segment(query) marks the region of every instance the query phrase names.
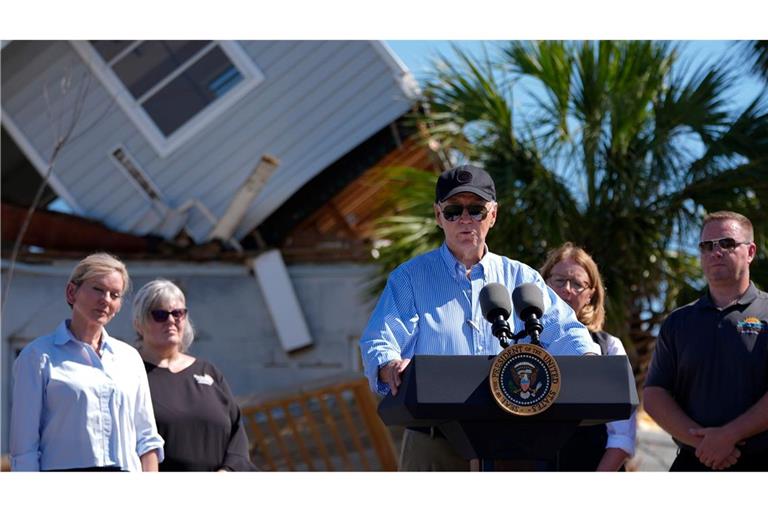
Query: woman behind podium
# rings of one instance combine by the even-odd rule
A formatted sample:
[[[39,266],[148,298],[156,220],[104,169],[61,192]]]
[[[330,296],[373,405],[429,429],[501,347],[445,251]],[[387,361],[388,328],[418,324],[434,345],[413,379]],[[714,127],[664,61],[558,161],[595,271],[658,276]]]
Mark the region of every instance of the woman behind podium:
[[[604,300],[605,296],[601,278],[596,263],[586,251],[568,242],[550,252],[540,272],[547,283],[558,295],[572,307],[578,318],[588,329],[593,339],[600,347],[601,355],[627,355],[620,340],[602,330],[605,316]],[[634,412],[628,420],[623,420],[587,427],[579,427],[574,435],[560,451],[558,465],[560,471],[613,471],[622,470],[625,462],[635,454],[636,417]]]

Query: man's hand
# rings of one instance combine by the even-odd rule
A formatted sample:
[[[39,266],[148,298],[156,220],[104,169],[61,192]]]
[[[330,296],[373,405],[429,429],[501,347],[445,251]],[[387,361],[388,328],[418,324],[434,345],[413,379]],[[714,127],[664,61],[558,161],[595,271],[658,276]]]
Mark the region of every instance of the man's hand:
[[[734,448],[734,450],[722,461],[718,464],[712,466],[712,469],[717,470],[723,470],[735,464],[738,460],[741,454],[740,450],[738,448]]]
[[[391,394],[395,396],[401,383],[401,374],[410,362],[412,359],[407,359],[401,360],[398,359],[390,361],[380,368],[378,375],[380,381],[388,384],[391,390]]]
[[[689,430],[690,434],[695,436],[700,439],[696,446],[696,455],[700,462],[708,467],[716,470],[725,469],[736,463],[741,454],[740,450],[736,446],[738,440],[731,435],[728,429],[721,427],[711,427],[707,428],[693,428]]]

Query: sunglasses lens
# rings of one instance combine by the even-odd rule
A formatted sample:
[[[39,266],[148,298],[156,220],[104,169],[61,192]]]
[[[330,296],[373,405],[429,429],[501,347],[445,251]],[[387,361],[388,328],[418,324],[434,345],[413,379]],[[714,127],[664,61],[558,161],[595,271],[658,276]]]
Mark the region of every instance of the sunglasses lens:
[[[488,211],[483,205],[469,205],[466,207],[459,205],[448,205],[442,209],[443,216],[446,220],[451,222],[459,219],[462,215],[464,210],[466,210],[473,221],[479,221],[486,218]]]
[[[150,312],[153,319],[157,322],[165,322],[168,318],[171,313],[167,311],[163,310],[153,310]]]
[[[471,205],[466,208],[471,218],[476,221],[483,220],[487,216],[487,212],[486,208],[482,205]]]
[[[699,243],[699,248],[701,252],[712,252],[715,247],[719,247],[722,251],[733,251],[740,244],[734,238],[728,237],[723,239],[715,240],[703,241]]]
[[[169,316],[173,316],[174,320],[179,320],[183,319],[186,315],[187,311],[186,309],[176,309],[171,311],[161,310],[151,310],[150,314],[155,321],[159,323],[166,322]]]
[[[450,222],[454,221],[461,217],[463,211],[463,207],[459,205],[448,205],[443,208],[442,212],[445,219]]]

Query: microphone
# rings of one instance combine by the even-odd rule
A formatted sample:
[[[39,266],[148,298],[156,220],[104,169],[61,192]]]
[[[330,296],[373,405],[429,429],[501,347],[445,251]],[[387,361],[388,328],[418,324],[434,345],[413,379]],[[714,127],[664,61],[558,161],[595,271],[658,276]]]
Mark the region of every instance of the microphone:
[[[530,337],[533,344],[540,345],[539,336],[543,329],[540,319],[542,317],[544,308],[542,291],[535,284],[529,283],[525,283],[515,288],[512,295],[512,299],[515,311],[518,316],[525,324],[525,331]]]
[[[507,289],[504,285],[497,283],[490,283],[482,288],[479,295],[479,299],[482,312],[487,321],[492,324],[492,332],[494,336],[498,338],[503,348],[506,348],[509,344],[509,340],[513,338],[513,334],[507,321],[511,313],[512,305],[510,301],[510,295]]]

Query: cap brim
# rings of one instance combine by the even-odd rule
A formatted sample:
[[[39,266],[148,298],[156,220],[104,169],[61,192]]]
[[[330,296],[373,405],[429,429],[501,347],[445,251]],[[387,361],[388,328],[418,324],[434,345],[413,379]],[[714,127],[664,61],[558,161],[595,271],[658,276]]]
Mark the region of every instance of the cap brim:
[[[476,187],[469,185],[455,187],[449,194],[442,198],[439,202],[445,201],[447,199],[455,195],[460,193],[467,192],[472,193],[478,196],[487,201],[495,201],[495,198],[486,192]]]

